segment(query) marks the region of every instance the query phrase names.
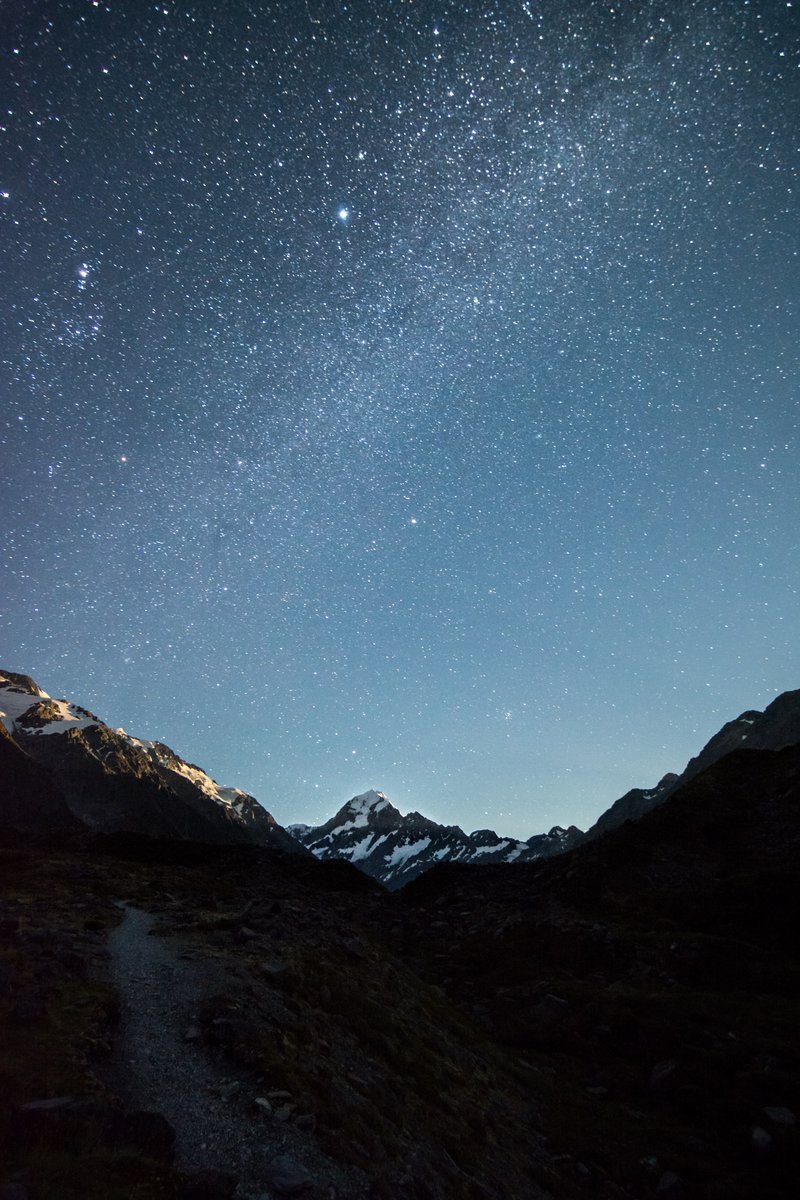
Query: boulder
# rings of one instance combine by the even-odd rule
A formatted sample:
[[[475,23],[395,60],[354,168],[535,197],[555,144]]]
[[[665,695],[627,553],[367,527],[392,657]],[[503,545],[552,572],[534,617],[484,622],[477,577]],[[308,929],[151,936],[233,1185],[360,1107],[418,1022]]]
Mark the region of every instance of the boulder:
[[[301,1195],[313,1186],[312,1178],[304,1166],[290,1155],[278,1155],[271,1163],[268,1169],[268,1181],[271,1188],[280,1196],[294,1196]]]

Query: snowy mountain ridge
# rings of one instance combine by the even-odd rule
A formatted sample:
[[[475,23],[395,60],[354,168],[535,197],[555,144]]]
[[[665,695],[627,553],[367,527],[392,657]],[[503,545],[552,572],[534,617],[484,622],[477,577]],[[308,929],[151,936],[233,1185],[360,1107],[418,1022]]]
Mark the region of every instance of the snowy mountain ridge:
[[[88,710],[68,700],[53,699],[28,676],[4,670],[0,674],[0,719],[7,733],[24,752],[55,775],[73,814],[89,828],[103,831],[130,830],[157,836],[176,836],[216,841],[252,842],[302,852],[301,848],[274,820],[256,798],[237,788],[221,786],[199,767],[184,760],[163,743],[136,738],[121,728],[112,728]],[[109,790],[115,793],[115,799],[109,800]]]
[[[579,829],[555,827],[547,834],[536,835],[526,841],[501,837],[492,830],[482,829],[467,835],[459,826],[443,826],[417,812],[402,815],[382,792],[371,789],[348,801],[329,821],[320,826],[292,825],[288,831],[321,859],[344,858],[394,891],[437,863],[445,861],[468,863],[512,863],[547,857],[570,848],[581,837]]]
[[[52,800],[47,811],[53,815],[63,801],[64,815],[97,832],[129,832],[207,842],[256,844],[325,859],[344,859],[389,888],[396,890],[437,864],[447,862],[470,864],[522,863],[555,855],[598,837],[631,820],[638,820],[670,798],[678,789],[734,750],[746,748],[777,750],[800,742],[800,691],[784,692],[762,711],[748,710],[721,728],[680,774],[666,774],[654,788],[630,790],[610,807],[587,832],[559,826],[523,841],[483,829],[467,834],[457,825],[441,825],[416,811],[403,815],[383,792],[373,789],[354,796],[328,821],[316,827],[298,823],[284,830],[254,797],[238,788],[221,786],[201,768],[185,760],[161,742],[136,738],[121,728],[111,728],[92,712],[69,700],[52,698],[28,676],[4,670],[0,675],[0,733],[9,739],[3,753],[12,756],[11,744],[45,771],[63,800]]]
[[[441,861],[479,864],[527,862],[565,852],[585,841],[592,841],[631,820],[638,820],[670,798],[677,790],[735,750],[751,748],[777,751],[800,742],[800,690],[781,693],[762,711],[748,710],[724,725],[688,763],[681,774],[669,773],[650,789],[633,788],[610,806],[587,832],[558,826],[524,841],[501,837],[493,830],[479,830],[467,835],[459,826],[441,826],[417,813],[401,815],[382,792],[371,790],[348,801],[331,820],[318,827],[299,825],[289,827],[292,834],[319,858],[344,858],[393,890],[401,887]]]

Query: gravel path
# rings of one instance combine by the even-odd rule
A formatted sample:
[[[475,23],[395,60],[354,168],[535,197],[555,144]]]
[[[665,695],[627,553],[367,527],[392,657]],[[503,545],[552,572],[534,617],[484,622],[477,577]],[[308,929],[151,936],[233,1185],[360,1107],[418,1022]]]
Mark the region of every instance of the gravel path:
[[[236,1076],[236,1068],[223,1059],[215,1060],[202,1043],[185,1041],[185,1034],[205,996],[224,989],[224,974],[196,951],[153,934],[154,917],[129,905],[120,924],[110,936],[111,974],[121,1000],[121,1014],[108,1083],[129,1107],[160,1111],[176,1132],[175,1159],[178,1168],[193,1171],[215,1169],[233,1173],[239,1180],[237,1200],[296,1194],[274,1185],[275,1160],[288,1157],[301,1172],[304,1167],[314,1182],[302,1193],[309,1197],[337,1196],[344,1200],[355,1200],[364,1193],[318,1150],[313,1140],[300,1131],[261,1116],[252,1101],[258,1093],[252,1080]],[[238,1081],[241,1089],[227,1102],[220,1094],[220,1089]]]

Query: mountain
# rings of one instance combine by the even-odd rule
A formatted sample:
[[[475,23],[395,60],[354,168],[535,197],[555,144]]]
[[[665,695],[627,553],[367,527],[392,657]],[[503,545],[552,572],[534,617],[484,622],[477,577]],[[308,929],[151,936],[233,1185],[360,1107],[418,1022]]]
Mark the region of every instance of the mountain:
[[[800,1172],[797,1006],[800,966],[795,914],[800,903],[800,746],[781,751],[735,750],[691,779],[652,813],[562,855],[514,865],[441,862],[392,895],[344,861],[323,862],[250,845],[203,845],[129,837],[42,840],[0,839],[0,1195],[101,1200],[300,1195],[372,1200],[795,1200]],[[173,1129],[176,1159],[167,1162]]]
[[[691,774],[651,811],[559,855],[521,861],[527,841],[497,848],[502,840],[488,830],[470,836],[413,814],[403,817],[384,796],[374,791],[355,798],[321,829],[323,850],[338,839],[350,856],[393,858],[395,866],[452,848],[403,888],[390,894],[348,862],[291,856],[243,837],[223,845],[223,832],[243,821],[228,792],[163,746],[132,738],[68,701],[52,701],[30,679],[5,673],[0,681],[0,1195],[86,1198],[336,1195],[340,1200],[794,1200],[800,1175],[800,1055],[796,1038],[800,959],[795,914],[800,905],[800,751],[740,748],[742,727],[733,722]],[[102,827],[210,821],[208,843],[131,835],[24,837],[1,826],[53,827],[86,812]],[[780,697],[759,737],[793,737],[793,701]],[[521,849],[511,865],[489,859]]]
[[[762,712],[750,709],[725,725],[687,765],[682,774],[668,773],[651,790],[633,788],[615,802],[588,831],[556,826],[547,833],[535,835],[525,841],[502,837],[489,828],[467,834],[458,826],[443,826],[415,811],[403,816],[382,792],[372,790],[352,798],[333,817],[320,826],[290,825],[289,832],[320,859],[345,859],[392,890],[402,887],[440,862],[469,864],[524,863],[561,854],[586,841],[591,841],[631,820],[637,820],[661,805],[682,786],[733,751],[742,748],[777,750],[800,742],[800,690],[782,693]]]
[[[445,861],[480,864],[523,862],[563,852],[577,841],[581,831],[556,827],[546,834],[536,835],[525,841],[502,837],[488,828],[467,835],[459,826],[443,826],[416,812],[402,815],[382,792],[372,790],[351,799],[329,820],[321,826],[292,825],[288,831],[320,859],[344,858],[394,891],[438,863]]]
[[[493,866],[477,871],[454,863],[437,866],[402,890],[406,945],[423,978],[435,980],[482,1025],[486,1038],[505,1048],[528,1074],[532,1093],[555,1105],[558,1136],[571,1135],[587,1196],[737,1198],[791,1195],[800,1170],[797,1006],[800,966],[795,914],[800,906],[800,745],[780,750],[734,749],[681,784],[658,808],[558,857],[514,867]]]
[[[699,754],[691,759],[681,774],[668,774],[651,790],[632,789],[613,804],[584,835],[585,840],[591,840],[620,826],[626,821],[638,819],[659,806],[686,783],[733,751],[746,748],[753,749],[779,750],[800,742],[800,689],[780,694],[764,711],[749,710],[724,725],[722,729],[712,737]]]
[[[71,812],[62,793],[58,789],[50,775],[19,748],[0,720],[0,819],[0,823],[26,832],[41,829],[60,831],[77,829],[80,825]]]
[[[252,796],[236,788],[221,787],[200,768],[183,760],[163,743],[142,740],[105,724],[98,716],[70,701],[53,699],[28,676],[4,670],[0,674],[0,716],[9,744],[3,743],[3,761],[25,781],[13,789],[6,782],[0,795],[0,823],[17,827],[44,826],[56,820],[104,833],[123,832],[217,843],[248,843],[303,854],[307,853]],[[26,793],[36,799],[23,802]]]

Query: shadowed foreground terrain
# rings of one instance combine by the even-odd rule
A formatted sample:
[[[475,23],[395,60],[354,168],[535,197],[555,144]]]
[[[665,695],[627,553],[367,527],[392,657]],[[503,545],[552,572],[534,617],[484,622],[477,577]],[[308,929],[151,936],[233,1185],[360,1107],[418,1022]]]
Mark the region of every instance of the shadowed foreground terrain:
[[[800,749],[736,752],[699,775],[651,814],[559,858],[526,865],[436,868],[399,893],[389,894],[345,863],[320,863],[267,849],[154,842],[127,836],[97,839],[66,832],[58,846],[9,833],[0,852],[0,970],[2,1174],[8,1200],[44,1197],[164,1197],[264,1196],[457,1198],[616,1197],[786,1200],[795,1195],[800,1081],[797,1018],[800,979],[795,930]],[[121,901],[138,911],[138,959],[127,976],[111,952],[125,913]],[[152,1108],[175,1110],[175,1097],[146,1087],[160,1074],[191,1092],[186,1104],[197,1118],[174,1131]],[[152,1005],[152,1048],[148,1044],[144,1005]]]

